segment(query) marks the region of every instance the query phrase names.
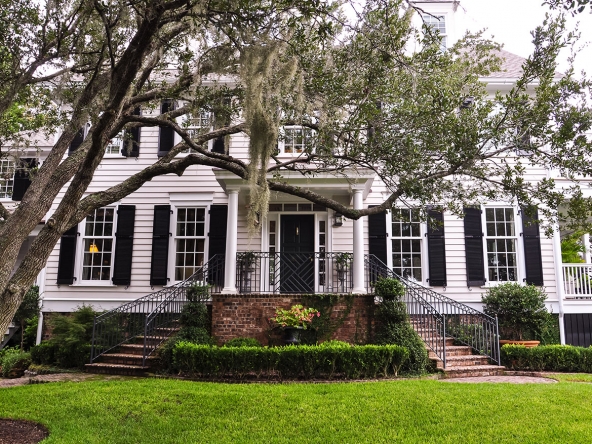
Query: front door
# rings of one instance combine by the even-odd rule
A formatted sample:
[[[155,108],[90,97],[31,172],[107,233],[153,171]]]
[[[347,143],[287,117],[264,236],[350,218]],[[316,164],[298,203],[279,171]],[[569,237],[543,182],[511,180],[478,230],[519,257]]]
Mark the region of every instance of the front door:
[[[313,293],[314,289],[314,277],[315,273],[314,260],[314,215],[281,215],[280,276],[280,291],[283,293]]]

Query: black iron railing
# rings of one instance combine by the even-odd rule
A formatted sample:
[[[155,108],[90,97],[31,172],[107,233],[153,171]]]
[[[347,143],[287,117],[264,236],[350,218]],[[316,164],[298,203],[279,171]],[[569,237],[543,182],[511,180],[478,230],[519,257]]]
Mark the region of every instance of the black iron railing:
[[[347,253],[313,252],[309,253],[269,252],[248,252],[237,253],[236,283],[239,293],[349,293],[353,287],[352,272],[353,254]]]
[[[476,353],[487,356],[495,363],[500,364],[499,338],[497,318],[493,318],[479,311],[425,287],[419,283],[400,276],[394,272],[373,255],[367,255],[365,259],[366,267],[366,287],[369,292],[373,292],[374,284],[379,277],[392,277],[402,282],[406,286],[405,302],[412,323],[426,344],[443,362],[446,369],[446,338],[453,338],[455,343],[463,344],[471,347]]]
[[[94,322],[90,363],[94,362],[102,355],[125,343],[134,342],[139,336],[144,335],[144,359],[152,353],[160,343],[166,339],[173,330],[169,328],[179,316],[182,308],[187,300],[186,289],[193,284],[209,285],[208,293],[220,292],[223,286],[224,264],[224,256],[215,255],[203,266],[189,278],[181,282],[130,302],[95,317]]]

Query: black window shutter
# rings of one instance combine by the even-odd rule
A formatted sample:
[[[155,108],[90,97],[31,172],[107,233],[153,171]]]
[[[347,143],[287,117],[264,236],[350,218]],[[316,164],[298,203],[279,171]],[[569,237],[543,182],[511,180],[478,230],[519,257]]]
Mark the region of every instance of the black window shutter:
[[[225,148],[224,137],[219,137],[213,140],[212,152],[223,154],[225,154]]]
[[[122,149],[121,154],[126,157],[139,157],[140,141],[140,127],[134,127],[125,131],[124,136],[124,140]],[[133,115],[139,116],[142,113],[139,107],[134,109]]]
[[[378,259],[385,264],[387,263],[387,239],[386,212],[375,214],[368,215],[368,227],[369,239],[368,250],[370,255],[374,255]],[[372,208],[373,206],[368,207]]]
[[[167,274],[168,262],[168,256],[170,229],[170,215],[171,209],[170,205],[156,205],[154,208],[153,233],[152,247],[150,285],[166,285],[168,282]]]
[[[69,155],[70,155],[80,147],[84,140],[84,127],[83,127],[79,129],[74,138],[71,142],[69,148]]]
[[[483,252],[483,235],[481,215],[481,210],[478,208],[464,208],[464,214],[465,250],[466,258],[467,286],[481,286],[485,284],[485,278]]]
[[[443,221],[443,212],[434,210],[428,210],[428,214],[434,222],[428,224],[428,229],[427,233],[428,241],[428,253],[429,275],[429,284],[433,286],[447,286],[445,244],[445,235]]]
[[[75,225],[64,233],[61,238],[59,256],[57,278],[57,284],[64,284],[69,285],[73,284],[74,278],[74,271],[77,239],[78,235],[78,225]]]
[[[534,222],[538,219],[538,211],[535,211],[534,218],[528,217],[523,208],[522,213],[524,250],[526,274],[525,280],[527,284],[542,286],[544,285],[543,277],[542,260],[540,241],[540,232],[538,223]]]
[[[174,135],[175,133],[172,127],[166,126],[159,126],[159,140],[158,157],[162,157],[166,155],[171,149],[174,145]],[[161,105],[161,114],[163,114],[173,110],[174,106],[173,102],[169,100],[164,100]]]
[[[21,201],[24,195],[31,183],[29,171],[31,168],[35,168],[37,165],[37,159],[25,158],[27,159],[20,159],[22,167],[16,169],[14,177],[12,199],[14,201]]]
[[[135,205],[120,205],[117,210],[118,217],[117,220],[115,251],[113,278],[112,279],[114,285],[124,285],[129,286],[131,282],[131,276],[132,258],[135,216]]]
[[[208,260],[211,260],[215,255],[224,256],[226,251],[227,225],[228,205],[211,205],[209,212],[209,247]],[[214,270],[208,269],[209,271],[208,282],[217,285],[223,285],[224,275],[224,268],[219,272],[213,273]]]

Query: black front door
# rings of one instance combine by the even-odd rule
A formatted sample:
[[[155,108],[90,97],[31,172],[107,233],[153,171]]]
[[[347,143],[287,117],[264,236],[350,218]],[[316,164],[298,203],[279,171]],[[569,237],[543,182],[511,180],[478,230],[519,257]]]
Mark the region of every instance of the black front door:
[[[314,215],[281,215],[281,244],[280,248],[281,252],[280,263],[280,291],[283,293],[310,293],[314,292]]]

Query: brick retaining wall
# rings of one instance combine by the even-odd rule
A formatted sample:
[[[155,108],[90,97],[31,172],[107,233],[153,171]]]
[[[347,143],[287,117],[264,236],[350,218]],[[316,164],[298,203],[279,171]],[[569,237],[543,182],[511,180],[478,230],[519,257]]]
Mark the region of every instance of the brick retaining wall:
[[[212,335],[220,345],[235,337],[250,337],[255,338],[265,345],[278,345],[281,341],[281,332],[270,323],[268,319],[274,316],[276,308],[283,308],[287,309],[296,304],[303,304],[303,298],[314,298],[314,295],[278,295],[248,294],[234,295],[212,294]],[[373,329],[374,299],[373,295],[354,295],[353,307],[341,326],[334,332],[331,339],[336,339],[354,343],[366,343],[371,337]],[[341,299],[333,308],[331,318],[338,318],[347,308],[346,299]]]

